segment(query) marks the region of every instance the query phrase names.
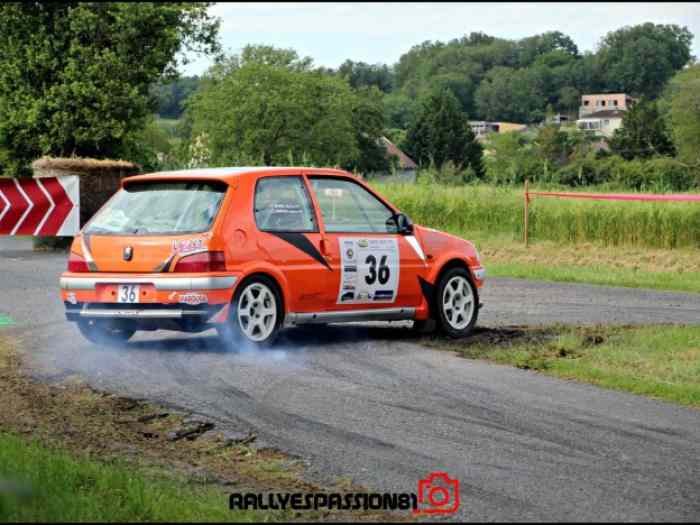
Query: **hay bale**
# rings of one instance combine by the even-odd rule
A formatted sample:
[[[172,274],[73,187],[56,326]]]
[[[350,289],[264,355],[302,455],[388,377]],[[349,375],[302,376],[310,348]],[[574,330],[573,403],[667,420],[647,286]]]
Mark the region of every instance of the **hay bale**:
[[[43,157],[32,163],[35,178],[45,177],[80,176],[80,226],[82,227],[119,188],[122,178],[137,174],[142,170],[140,165],[124,160],[98,159],[73,157],[69,158],[61,158]],[[34,249],[67,249],[72,241],[72,237],[34,237]]]
[[[36,176],[38,170],[43,173],[47,173],[55,170],[60,175],[72,174],[81,175],[94,173],[117,172],[124,172],[133,173],[138,171],[142,168],[137,164],[128,161],[107,159],[96,159],[75,157],[67,158],[61,158],[43,157],[31,163]],[[43,176],[57,176],[48,174]]]

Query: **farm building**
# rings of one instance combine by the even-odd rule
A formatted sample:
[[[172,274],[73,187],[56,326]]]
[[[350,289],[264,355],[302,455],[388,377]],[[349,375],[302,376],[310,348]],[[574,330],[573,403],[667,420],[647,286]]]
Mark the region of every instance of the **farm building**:
[[[407,180],[415,180],[416,171],[418,167],[414,161],[386,137],[382,136],[380,140],[384,145],[386,147],[387,155],[394,168],[396,174],[399,178]]]

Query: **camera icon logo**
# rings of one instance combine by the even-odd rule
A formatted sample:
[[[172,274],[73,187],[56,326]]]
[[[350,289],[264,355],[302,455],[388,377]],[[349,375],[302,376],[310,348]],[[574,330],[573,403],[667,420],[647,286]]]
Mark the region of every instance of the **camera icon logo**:
[[[446,472],[435,471],[431,473],[424,479],[418,480],[418,508],[413,511],[417,514],[448,514],[455,513],[459,507],[459,481],[456,479],[451,479]]]

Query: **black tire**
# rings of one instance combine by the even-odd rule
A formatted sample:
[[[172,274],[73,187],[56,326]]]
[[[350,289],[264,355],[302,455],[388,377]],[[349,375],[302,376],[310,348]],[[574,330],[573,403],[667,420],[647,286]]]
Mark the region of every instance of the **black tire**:
[[[462,338],[469,335],[477,322],[479,307],[478,291],[467,269],[460,267],[456,267],[449,270],[441,277],[436,290],[435,305],[437,321],[441,331],[452,338]],[[449,285],[450,291],[445,294]]]
[[[127,324],[119,324],[104,320],[81,320],[77,322],[79,330],[84,337],[92,343],[112,346],[116,346],[124,344],[133,336],[136,331],[134,327]]]
[[[258,275],[245,280],[237,288],[230,308],[228,322],[217,327],[217,332],[223,344],[227,346],[235,346],[246,344],[256,347],[264,347],[272,345],[277,337],[284,321],[284,310],[281,294],[275,280],[263,275]],[[273,307],[275,314],[273,318],[269,311]],[[250,297],[255,298],[251,303]],[[254,295],[247,295],[247,291]],[[255,296],[259,291],[260,295]]]

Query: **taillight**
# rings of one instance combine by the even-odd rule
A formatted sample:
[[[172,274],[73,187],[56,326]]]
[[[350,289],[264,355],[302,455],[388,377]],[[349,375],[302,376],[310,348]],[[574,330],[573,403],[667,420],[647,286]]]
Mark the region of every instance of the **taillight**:
[[[209,251],[186,256],[181,258],[175,267],[174,272],[181,272],[185,273],[192,272],[217,272],[226,270],[225,261],[225,255],[223,251]]]
[[[73,272],[82,273],[89,272],[90,270],[84,258],[76,254],[71,252],[69,256],[67,267],[69,272]]]

